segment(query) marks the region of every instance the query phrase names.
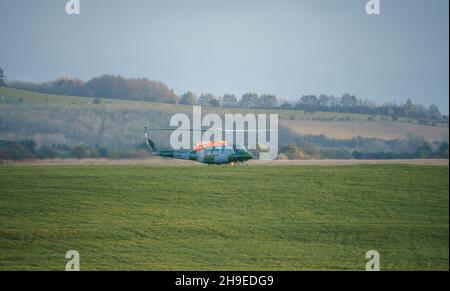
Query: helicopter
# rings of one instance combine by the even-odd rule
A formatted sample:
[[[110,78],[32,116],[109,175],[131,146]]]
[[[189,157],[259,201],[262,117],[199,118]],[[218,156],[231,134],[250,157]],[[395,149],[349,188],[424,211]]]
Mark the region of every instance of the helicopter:
[[[229,164],[233,165],[245,162],[246,161],[254,159],[254,155],[243,146],[229,145],[224,141],[211,141],[196,143],[193,149],[186,149],[174,150],[160,149],[148,136],[147,128],[146,126],[144,136],[144,143],[148,151],[158,156],[179,159],[195,161],[206,164],[214,164],[218,165],[223,164]],[[161,130],[160,128],[155,130]]]

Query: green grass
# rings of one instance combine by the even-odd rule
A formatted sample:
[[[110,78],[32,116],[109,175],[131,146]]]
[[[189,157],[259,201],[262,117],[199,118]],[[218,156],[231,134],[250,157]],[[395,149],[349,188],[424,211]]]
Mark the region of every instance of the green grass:
[[[330,270],[365,270],[365,252],[374,249],[381,254],[381,270],[448,270],[449,258],[448,167],[399,165],[364,165],[319,167],[297,166],[197,166],[0,166],[0,270],[63,270],[66,263],[65,252],[72,249],[80,251],[82,270]]]

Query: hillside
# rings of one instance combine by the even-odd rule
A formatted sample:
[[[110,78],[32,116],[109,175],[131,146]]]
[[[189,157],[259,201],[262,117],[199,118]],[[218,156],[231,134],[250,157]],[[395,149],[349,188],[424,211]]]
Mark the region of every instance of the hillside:
[[[232,108],[214,107],[203,107],[203,111],[206,113],[214,112],[219,114],[230,113],[236,113],[279,114],[280,118],[288,120],[337,121],[388,121],[392,118],[388,116],[335,112],[317,112],[313,114],[302,111],[303,110],[265,109]],[[84,106],[91,105],[93,98],[87,97],[59,95],[46,94],[4,87],[0,87],[0,104],[17,104],[20,99],[24,104],[35,105],[62,105],[73,106],[78,105]],[[108,106],[139,106],[140,108],[155,109],[173,112],[184,112],[188,113],[192,111],[192,106],[188,105],[149,102],[130,100],[101,98],[101,104],[96,104],[97,107]],[[409,123],[416,124],[419,120],[412,118],[399,117],[394,123]],[[448,124],[437,124],[441,127],[448,127]]]
[[[192,107],[187,105],[172,104],[122,100],[118,99],[101,99],[97,105],[93,98],[43,94],[1,87],[0,92],[0,139],[11,140],[33,139],[39,144],[85,144],[93,146],[97,144],[118,147],[127,147],[141,143],[143,126],[148,125],[152,127],[168,127],[170,118],[175,113],[192,113]],[[267,110],[251,109],[202,107],[203,113],[215,112],[219,114],[232,113],[256,113],[279,114],[281,127],[289,130],[290,134],[281,134],[280,144],[286,143],[304,135],[317,136],[321,135],[331,139],[344,140],[359,137],[381,140],[401,140],[416,137],[429,141],[436,141],[447,140],[449,135],[448,125],[430,126],[418,124],[417,120],[408,120],[400,119],[395,122],[384,116],[370,116],[362,114],[319,112],[310,115],[298,110]],[[167,144],[169,134],[159,131],[152,136],[161,144]],[[381,151],[386,147],[380,147]]]

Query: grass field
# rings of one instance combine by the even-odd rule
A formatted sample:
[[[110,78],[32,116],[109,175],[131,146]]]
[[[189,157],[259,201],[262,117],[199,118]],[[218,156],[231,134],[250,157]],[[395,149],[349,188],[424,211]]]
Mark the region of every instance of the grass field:
[[[81,270],[229,270],[365,270],[365,252],[373,249],[381,253],[381,270],[448,270],[449,258],[449,213],[448,166],[380,165],[359,165],[355,166],[245,166],[237,167],[211,166],[0,166],[0,270],[64,270],[66,262],[65,253],[73,248],[81,253]]]

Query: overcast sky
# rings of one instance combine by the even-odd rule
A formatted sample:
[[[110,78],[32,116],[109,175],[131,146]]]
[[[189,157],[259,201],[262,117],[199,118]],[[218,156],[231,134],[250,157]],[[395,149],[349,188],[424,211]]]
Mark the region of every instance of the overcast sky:
[[[65,0],[0,0],[0,63],[9,79],[44,81],[64,75],[86,80],[105,73],[118,74],[129,77],[144,77],[165,82],[178,93],[191,90],[197,93],[208,92],[219,95],[229,92],[240,96],[243,92],[273,93],[281,98],[290,99],[299,98],[302,94],[321,93],[340,95],[347,92],[382,103],[388,101],[403,102],[407,97],[424,104],[437,104],[444,113],[448,113],[449,91],[449,0],[381,0],[381,16],[368,16],[365,11],[366,0],[226,0],[81,0],[81,15],[70,16],[65,13]]]

